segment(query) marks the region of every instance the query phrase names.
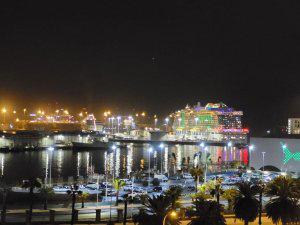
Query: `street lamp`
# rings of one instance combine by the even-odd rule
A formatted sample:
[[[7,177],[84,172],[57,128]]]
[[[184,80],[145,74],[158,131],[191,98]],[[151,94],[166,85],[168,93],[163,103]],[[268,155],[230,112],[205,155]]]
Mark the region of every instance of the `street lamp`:
[[[112,129],[112,134],[114,134],[114,121],[113,123],[114,119],[116,118],[112,117],[111,118],[112,123],[111,121]]]
[[[165,118],[166,126],[166,131],[168,131],[167,127],[168,129],[169,118],[167,118],[169,117]]]
[[[264,171],[265,167],[264,169],[265,165],[265,153],[267,152],[261,152],[262,154],[263,168],[263,173]]]
[[[114,145],[111,147],[113,151],[113,160],[114,162],[115,151],[117,147],[118,146]],[[114,164],[112,168],[113,168],[113,181],[114,179],[115,171],[114,170]]]
[[[163,153],[164,145],[162,142],[159,146],[161,149],[161,174],[163,174],[163,171],[162,173],[163,169]]]
[[[50,160],[49,175],[49,184],[51,188],[52,186],[52,176],[51,178],[52,172],[52,153],[54,150],[55,149],[51,146],[50,148],[49,146],[47,150],[50,152],[49,162]]]
[[[148,154],[149,152],[148,157],[148,171],[149,169],[148,178],[148,186],[150,186],[150,182],[151,172],[151,167],[150,169],[151,165],[150,159],[151,161],[150,157],[153,150],[153,149],[151,146],[148,150]]]
[[[158,119],[156,117],[154,120],[155,124],[155,128],[156,128]]]
[[[164,216],[163,221],[163,225],[167,224],[166,223],[166,219],[169,215],[171,218],[176,218],[177,216],[177,212],[173,210],[169,212]]]
[[[117,122],[118,132],[119,134],[119,129],[121,117],[119,116],[117,118]]]

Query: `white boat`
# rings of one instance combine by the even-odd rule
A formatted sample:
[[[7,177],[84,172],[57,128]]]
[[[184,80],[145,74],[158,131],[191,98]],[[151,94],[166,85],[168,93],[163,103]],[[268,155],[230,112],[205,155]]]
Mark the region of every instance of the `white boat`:
[[[161,182],[167,182],[168,180],[168,178],[163,174],[156,174],[155,173],[154,178],[156,178]]]
[[[187,180],[194,179],[190,173],[183,173],[183,179],[189,179]]]
[[[12,187],[11,191],[13,192],[22,193],[29,193],[30,189],[28,188],[16,187]],[[40,191],[40,189],[34,188],[33,191],[33,193],[39,193]]]

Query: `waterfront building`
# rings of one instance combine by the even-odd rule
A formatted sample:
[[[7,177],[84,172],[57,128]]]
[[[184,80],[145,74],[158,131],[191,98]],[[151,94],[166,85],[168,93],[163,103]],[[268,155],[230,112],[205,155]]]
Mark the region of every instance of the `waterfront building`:
[[[300,139],[296,138],[292,138],[278,137],[274,138],[270,137],[250,137],[250,144],[255,147],[249,152],[250,162],[250,166],[256,168],[254,169],[259,169],[263,170],[263,167],[265,167],[265,170],[274,169],[279,171],[288,172],[296,172],[300,176]]]
[[[288,121],[288,130],[287,128],[288,134],[292,135],[295,134],[300,134],[300,118],[289,118]]]
[[[203,107],[199,103],[195,106],[191,107],[187,105],[185,108],[174,113],[170,116],[173,120],[173,130],[176,135],[182,138],[189,139],[195,139],[217,141],[223,141],[230,140],[247,143],[247,134],[249,133],[248,129],[242,127],[242,121],[243,111],[237,111],[225,105],[225,104],[221,102],[219,103],[209,103]]]

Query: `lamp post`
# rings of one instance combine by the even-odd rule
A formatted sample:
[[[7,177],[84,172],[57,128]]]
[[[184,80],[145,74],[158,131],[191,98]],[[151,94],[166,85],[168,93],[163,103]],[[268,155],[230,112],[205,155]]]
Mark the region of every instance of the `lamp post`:
[[[121,117],[119,116],[117,118],[117,122],[118,132],[118,134],[120,129],[119,126],[120,128],[120,123]]]
[[[267,152],[262,152],[262,156],[263,166],[263,173],[264,171],[265,167],[264,169],[265,165],[265,153]]]
[[[51,146],[50,148],[49,146],[47,150],[50,152],[49,162],[50,160],[49,173],[49,186],[52,187],[52,153],[54,150],[55,149]]]
[[[157,126],[157,123],[158,119],[156,118],[154,119],[155,125],[155,130]]]
[[[151,172],[151,167],[150,169],[151,165],[151,161],[149,160],[151,160],[150,155],[151,157],[151,151],[152,153],[153,149],[151,146],[148,150],[148,154],[149,152],[148,157],[148,171],[149,169],[148,178],[148,186],[150,186],[150,182]]]
[[[118,146],[114,145],[111,147],[113,151],[113,163],[114,161],[115,151],[117,147]],[[113,181],[115,178],[115,173],[114,166],[116,165],[113,165],[112,169],[113,167]]]
[[[168,130],[168,126],[169,120],[168,116],[166,119],[165,117],[166,127],[166,133]]]
[[[169,212],[164,216],[162,225],[165,225],[166,223],[166,219],[169,215],[171,218],[176,218],[177,216],[177,212],[173,210]]]
[[[111,119],[112,123],[111,121],[112,129],[112,134],[114,134],[114,119],[116,118],[112,117]]]
[[[163,169],[163,153],[164,145],[162,142],[159,146],[161,149],[161,174],[163,174],[163,171],[162,173]]]

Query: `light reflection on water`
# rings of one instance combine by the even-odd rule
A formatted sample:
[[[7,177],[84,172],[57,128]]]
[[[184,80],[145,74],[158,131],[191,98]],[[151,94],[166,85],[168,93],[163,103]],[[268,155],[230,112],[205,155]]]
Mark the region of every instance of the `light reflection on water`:
[[[127,148],[117,148],[114,150],[99,150],[76,152],[69,150],[55,150],[51,153],[48,151],[26,152],[20,153],[0,153],[0,162],[1,174],[6,177],[7,182],[14,184],[19,183],[23,180],[31,176],[38,177],[45,181],[49,181],[49,168],[50,160],[52,163],[52,180],[62,179],[66,180],[71,177],[86,177],[94,172],[101,174],[107,173],[111,176],[120,177],[127,177],[131,172],[139,170],[148,170],[149,155],[148,151],[150,144],[138,145],[128,144]],[[189,164],[189,166],[198,165],[205,162],[204,154],[195,155],[200,151],[199,146],[191,146],[178,145],[174,146],[165,146],[161,148],[158,146],[152,146],[154,151],[150,154],[151,170],[155,169],[160,172],[162,169],[164,173],[171,173],[177,170],[181,170]],[[228,160],[242,159],[242,150],[234,148],[211,146],[208,149],[207,161],[216,163]]]

